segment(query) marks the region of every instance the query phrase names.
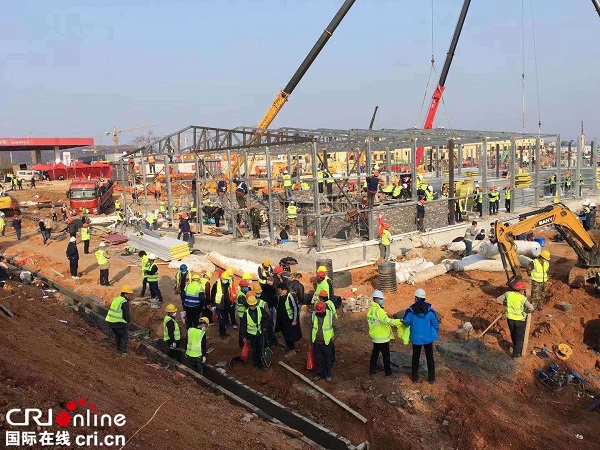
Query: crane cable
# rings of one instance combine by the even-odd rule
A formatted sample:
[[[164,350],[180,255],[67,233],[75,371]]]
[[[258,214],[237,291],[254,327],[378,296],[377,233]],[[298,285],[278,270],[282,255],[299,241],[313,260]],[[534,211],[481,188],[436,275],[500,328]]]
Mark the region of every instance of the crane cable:
[[[531,0],[531,7],[532,27],[532,31],[534,58],[535,71],[536,85],[537,103],[538,117],[538,134],[541,134],[541,129],[542,125],[541,120],[541,114],[540,101],[539,88],[538,67],[537,60],[536,41],[535,24],[533,4],[533,0]]]
[[[521,0],[522,6],[522,31],[522,72],[521,76],[522,86],[522,130],[525,131],[525,28],[524,5],[525,0]]]
[[[419,128],[420,126],[424,108],[427,97],[429,87],[431,80],[432,74],[436,73],[435,68],[434,45],[434,0],[431,0],[431,59],[431,63],[430,70],[423,98],[422,103],[416,124],[414,128]]]

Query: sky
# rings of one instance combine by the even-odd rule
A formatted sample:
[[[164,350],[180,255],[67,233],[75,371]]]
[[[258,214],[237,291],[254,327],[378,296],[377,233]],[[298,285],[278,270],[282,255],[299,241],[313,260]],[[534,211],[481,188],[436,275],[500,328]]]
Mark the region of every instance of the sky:
[[[190,124],[224,128],[257,124],[344,1],[338,0],[52,0],[25,0],[4,4],[0,32],[0,137],[94,136],[98,144],[111,144],[111,138],[103,135],[115,125],[122,130],[151,124],[155,135],[169,134]],[[473,0],[446,84],[443,104],[434,125],[457,129],[522,131],[522,55],[525,50],[525,131],[538,132],[538,110],[544,133],[560,133],[564,140],[576,138],[584,120],[586,136],[600,136],[600,82],[600,47],[598,43],[600,20],[590,0]],[[270,127],[320,128],[367,128],[375,105],[380,105],[374,129],[422,127],[430,99],[442,68],[463,0],[357,0]],[[124,144],[143,133],[146,129],[123,132],[119,141]],[[432,74],[423,106],[431,65],[432,43],[437,74]],[[525,37],[523,46],[521,5],[525,4]]]

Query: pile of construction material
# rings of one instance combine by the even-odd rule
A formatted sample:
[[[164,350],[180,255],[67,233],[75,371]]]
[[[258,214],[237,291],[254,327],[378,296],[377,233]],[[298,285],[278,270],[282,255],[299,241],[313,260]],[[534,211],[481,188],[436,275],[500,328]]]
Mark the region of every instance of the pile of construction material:
[[[370,307],[371,299],[367,296],[359,294],[356,298],[352,297],[347,298],[343,303],[342,308],[344,313],[349,312],[360,312],[368,310]]]
[[[169,268],[179,269],[182,264],[185,264],[190,272],[198,273],[207,272],[215,272],[215,265],[209,261],[207,255],[190,255],[183,258],[179,261],[171,261],[169,264]]]
[[[153,253],[159,258],[165,261],[179,260],[191,254],[188,243],[172,238],[163,237],[157,238],[141,232],[139,233],[135,233],[129,236],[129,245],[136,249],[145,251],[148,253]]]
[[[424,258],[419,257],[411,259],[401,262],[397,262],[395,267],[396,273],[396,279],[398,283],[402,283],[408,281],[411,276],[424,270],[434,266],[434,264],[425,260]]]
[[[255,262],[243,259],[231,258],[225,256],[217,252],[210,252],[207,257],[209,261],[219,268],[224,269],[230,268],[234,270],[234,274],[241,277],[245,273],[250,273],[255,280],[258,279],[258,272],[259,264],[255,263]]]

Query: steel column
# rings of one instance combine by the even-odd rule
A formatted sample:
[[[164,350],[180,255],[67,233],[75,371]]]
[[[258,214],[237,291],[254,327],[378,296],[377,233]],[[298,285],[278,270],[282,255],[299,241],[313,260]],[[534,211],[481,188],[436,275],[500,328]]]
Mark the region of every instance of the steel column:
[[[144,157],[142,154],[141,160],[142,170],[142,174],[144,190],[145,215],[148,216],[148,200],[147,191],[146,170],[146,165],[144,161]]]
[[[556,156],[557,160],[556,165],[556,193],[560,198],[561,192],[561,187],[562,181],[561,183],[562,176],[561,172],[562,168],[561,145],[560,135],[557,135],[557,152]]]
[[[274,231],[274,224],[273,215],[274,215],[272,199],[272,169],[271,164],[270,151],[269,147],[265,147],[265,161],[267,168],[267,178],[268,200],[268,216],[269,224],[270,242],[272,246],[275,242]],[[291,174],[292,173],[288,171]]]
[[[391,155],[390,148],[386,146],[386,185],[389,185],[391,181],[392,166],[391,159]]]
[[[594,137],[591,143],[591,155],[592,177],[592,182],[593,184],[592,189],[595,196],[598,192],[598,188],[597,165],[597,139],[598,138]]]
[[[368,226],[368,231],[369,241],[375,238],[374,228],[374,224],[373,215],[375,206],[375,202],[373,200],[373,209],[368,209],[367,207],[368,218],[367,222]],[[371,141],[369,138],[367,141],[366,159],[365,176],[367,177],[372,175],[371,169],[373,164],[372,164]],[[367,199],[369,195],[367,192]]]
[[[167,198],[169,214],[169,227],[173,227],[174,222],[173,219],[172,194],[172,190],[170,172],[170,167],[169,156],[165,154],[164,159],[164,165],[165,175],[167,194]]]
[[[230,205],[231,223],[232,235],[234,239],[238,236],[238,232],[236,224],[236,212],[237,208],[235,206],[235,189],[233,181],[232,169],[231,150],[227,148],[228,172]]]
[[[515,138],[511,138],[510,170],[510,183],[513,194],[514,201],[512,202],[516,210],[516,196],[517,192],[516,185],[516,166],[517,146]],[[523,200],[523,190],[521,190],[521,197]]]
[[[495,149],[495,153],[496,157],[495,158],[495,176],[496,178],[500,178],[500,163],[501,165],[500,156],[500,145],[501,144],[497,143]]]
[[[313,141],[312,148],[312,166],[313,184],[314,204],[316,223],[316,236],[317,251],[322,251],[322,232],[321,228],[320,199],[320,195],[318,189],[317,159],[317,143]]]
[[[411,171],[411,197],[412,201],[417,201],[417,173],[416,158],[417,146],[416,139],[413,139],[412,142],[410,157]]]
[[[450,225],[455,225],[454,214],[454,199],[455,195],[454,170],[454,140],[450,139],[448,143],[449,155],[449,165],[451,169],[449,172],[449,183],[448,202],[447,202],[449,210]],[[459,156],[462,152],[460,150],[460,143],[459,146]]]
[[[540,189],[540,158],[541,150],[540,152],[541,140],[539,136],[536,138],[535,151],[535,157],[534,155],[535,163],[534,167],[535,173],[534,177],[535,189],[535,202],[534,204],[536,207],[539,206]]]
[[[489,211],[488,182],[488,176],[487,172],[488,162],[488,151],[487,153],[488,143],[487,139],[485,137],[481,146],[480,159],[479,169],[480,167],[480,173],[482,180],[481,186],[483,198],[482,209],[482,213]]]
[[[582,163],[582,157],[584,145],[584,139],[585,139],[584,135],[578,136],[577,143],[576,163],[575,174],[575,180],[576,197],[581,197],[582,195],[581,181],[582,181],[581,167]]]
[[[440,165],[440,150],[439,146],[440,145],[436,146],[436,173],[435,171],[436,177],[440,177],[441,176]]]
[[[459,176],[462,175],[462,171],[463,151],[463,144],[458,144],[458,168],[457,173]],[[454,142],[453,140],[449,141],[452,142],[454,147]]]
[[[196,186],[194,202],[197,211],[196,216],[196,220],[197,230],[199,234],[203,234],[203,219],[202,215],[203,213],[202,209],[203,205],[203,195],[201,195],[200,164],[200,160],[198,154],[194,154],[195,164],[195,168]],[[203,169],[203,173],[205,172]]]

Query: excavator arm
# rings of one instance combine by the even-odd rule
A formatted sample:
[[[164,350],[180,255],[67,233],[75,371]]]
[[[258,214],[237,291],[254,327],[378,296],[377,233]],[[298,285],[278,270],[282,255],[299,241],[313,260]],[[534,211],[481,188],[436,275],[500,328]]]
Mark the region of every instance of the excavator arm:
[[[565,240],[576,252],[580,265],[586,267],[600,265],[597,254],[597,246],[578,218],[568,207],[559,203],[534,211],[519,216],[519,223],[510,224],[497,221],[495,225],[495,235],[498,243],[498,247],[507,276],[509,285],[512,285],[521,278],[519,267],[520,268],[515,241],[516,237],[540,227],[554,225]]]

